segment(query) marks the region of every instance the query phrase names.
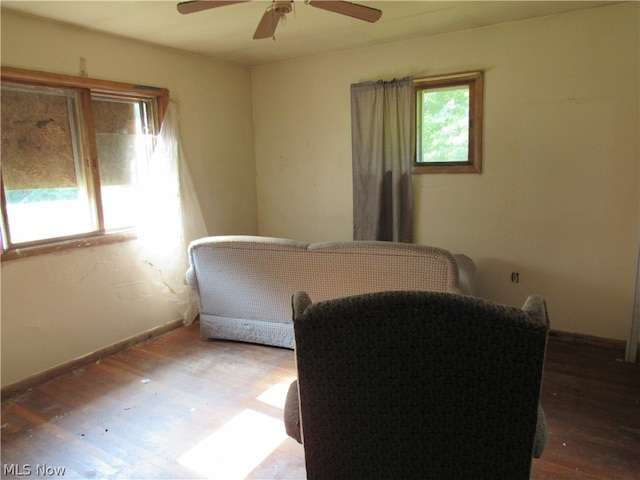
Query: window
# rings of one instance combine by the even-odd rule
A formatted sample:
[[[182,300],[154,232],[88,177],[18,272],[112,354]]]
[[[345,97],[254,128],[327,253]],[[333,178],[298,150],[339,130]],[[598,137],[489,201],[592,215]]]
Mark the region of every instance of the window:
[[[413,173],[481,173],[482,101],[482,72],[473,72],[432,78],[416,79],[414,83],[416,96],[416,152]]]
[[[12,253],[41,252],[64,246],[92,243],[130,238],[134,223],[133,190],[137,180],[139,167],[149,161],[161,117],[168,100],[168,91],[161,89],[15,69],[3,67],[1,88],[2,220],[2,238],[3,258],[10,258]]]

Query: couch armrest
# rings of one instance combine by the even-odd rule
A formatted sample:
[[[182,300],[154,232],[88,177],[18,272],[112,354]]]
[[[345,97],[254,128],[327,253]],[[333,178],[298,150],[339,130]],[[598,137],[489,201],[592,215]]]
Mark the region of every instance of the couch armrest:
[[[475,283],[475,275],[476,269],[475,264],[471,258],[462,254],[454,254],[453,257],[455,258],[458,268],[458,275],[460,287],[465,295],[473,295]]]
[[[199,288],[197,279],[195,271],[192,266],[187,270],[186,275],[186,281],[191,290],[192,290],[197,293],[199,292]]]

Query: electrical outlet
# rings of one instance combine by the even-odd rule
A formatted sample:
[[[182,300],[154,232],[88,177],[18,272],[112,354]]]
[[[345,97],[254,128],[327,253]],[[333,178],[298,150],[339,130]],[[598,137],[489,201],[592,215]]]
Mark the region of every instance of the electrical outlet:
[[[515,284],[519,283],[519,272],[512,272],[511,275],[511,282]]]

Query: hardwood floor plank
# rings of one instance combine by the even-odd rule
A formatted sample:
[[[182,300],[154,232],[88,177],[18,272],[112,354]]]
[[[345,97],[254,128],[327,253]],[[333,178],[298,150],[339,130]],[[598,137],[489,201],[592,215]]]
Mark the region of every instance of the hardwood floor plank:
[[[542,402],[549,424],[549,440],[542,458],[533,462],[531,478],[540,480],[553,479],[613,479],[636,480],[640,478],[640,436],[633,430],[640,425],[640,369],[638,364],[631,364],[618,361],[624,352],[597,346],[568,343],[550,338],[542,387]]]
[[[77,472],[99,472],[108,477],[114,475],[117,470],[117,464],[121,461],[116,457],[112,457],[104,454],[101,450],[93,448],[82,441],[73,434],[53,421],[48,421],[24,405],[14,405],[13,411],[15,415],[25,418],[32,422],[30,426],[18,440],[17,445],[27,445],[35,447],[28,455],[35,460],[31,463],[23,460],[8,463],[29,464],[35,472],[36,466],[46,464],[52,467],[64,467]],[[5,442],[11,439],[6,439],[3,430],[3,463],[7,464],[7,459],[4,447]],[[43,450],[45,455],[41,456]],[[45,444],[47,448],[42,448]]]
[[[65,478],[154,479],[202,479],[195,461],[211,466],[216,452],[207,451],[203,458],[193,458],[206,444],[231,445],[238,441],[246,449],[256,432],[238,420],[248,416],[276,429],[264,431],[267,441],[274,442],[268,453],[240,452],[246,479],[305,479],[303,447],[283,434],[282,409],[286,388],[295,375],[295,360],[292,350],[232,342],[199,340],[198,324],[170,331],[160,336],[52,379],[28,392],[2,401],[2,461],[4,465],[45,465],[67,468]],[[542,458],[533,460],[531,479],[536,480],[583,480],[640,480],[640,366],[617,361],[624,353],[598,345],[584,345],[550,338],[542,389],[542,401],[549,424],[549,440]],[[1,478],[16,478],[4,467]],[[275,393],[275,401],[265,397],[265,392]],[[233,479],[221,474],[218,478]]]

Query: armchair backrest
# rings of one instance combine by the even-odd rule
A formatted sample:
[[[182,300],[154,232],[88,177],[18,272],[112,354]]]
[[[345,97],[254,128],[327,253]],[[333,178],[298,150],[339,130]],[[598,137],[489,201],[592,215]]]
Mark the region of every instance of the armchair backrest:
[[[529,479],[538,411],[540,388],[549,325],[545,303],[541,298],[530,297],[522,308],[502,306],[475,298],[452,294],[428,292],[382,292],[313,303],[305,293],[299,292],[293,298],[295,343],[302,434],[308,478],[332,479],[349,478],[456,479]]]

